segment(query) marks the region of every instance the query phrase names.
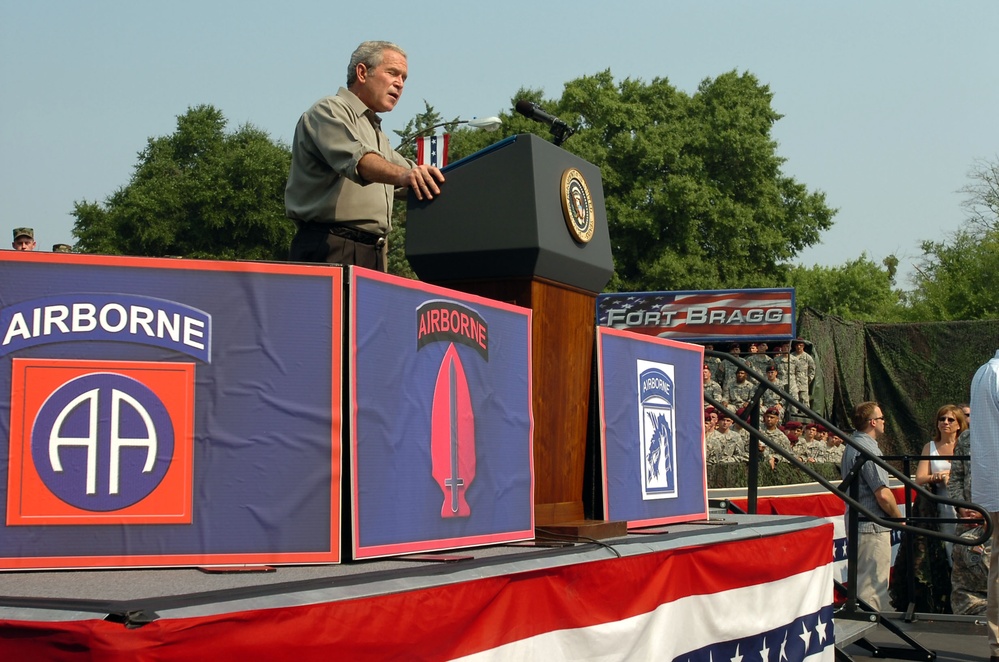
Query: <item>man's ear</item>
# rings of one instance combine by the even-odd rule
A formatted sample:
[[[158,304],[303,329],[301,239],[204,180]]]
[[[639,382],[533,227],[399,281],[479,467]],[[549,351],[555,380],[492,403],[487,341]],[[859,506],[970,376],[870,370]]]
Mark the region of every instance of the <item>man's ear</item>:
[[[358,82],[364,83],[366,79],[368,70],[366,64],[362,63],[357,63],[355,71]]]

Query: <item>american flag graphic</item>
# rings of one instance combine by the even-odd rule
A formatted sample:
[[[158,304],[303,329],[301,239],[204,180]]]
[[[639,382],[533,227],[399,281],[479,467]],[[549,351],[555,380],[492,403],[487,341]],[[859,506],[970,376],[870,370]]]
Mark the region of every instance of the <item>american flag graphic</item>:
[[[441,168],[446,167],[448,160],[448,154],[449,134],[444,134],[441,136],[430,136],[422,137],[417,140],[417,165],[429,165]]]

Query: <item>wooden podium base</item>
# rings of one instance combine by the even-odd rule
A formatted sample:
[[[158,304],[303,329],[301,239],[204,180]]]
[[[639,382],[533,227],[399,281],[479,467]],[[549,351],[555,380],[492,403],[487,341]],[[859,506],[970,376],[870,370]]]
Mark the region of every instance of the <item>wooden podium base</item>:
[[[536,534],[551,534],[561,537],[600,540],[627,536],[627,523],[623,521],[581,520],[564,522],[557,524],[542,526],[536,526]]]

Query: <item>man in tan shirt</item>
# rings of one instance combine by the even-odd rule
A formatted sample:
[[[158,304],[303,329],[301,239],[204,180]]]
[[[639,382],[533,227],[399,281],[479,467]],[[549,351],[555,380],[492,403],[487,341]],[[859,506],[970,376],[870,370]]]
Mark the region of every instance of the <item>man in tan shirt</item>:
[[[285,192],[286,214],[296,225],[297,231],[292,241],[289,258],[293,261],[351,264],[384,271],[387,265],[385,240],[391,226],[391,214],[395,188],[412,189],[417,199],[432,199],[439,194],[444,178],[439,169],[429,165],[419,166],[394,151],[381,127],[379,113],[391,111],[399,101],[408,73],[405,51],[390,42],[370,41],[361,44],[352,55],[347,77],[347,87],[338,89],[337,95],[323,98],[303,114],[296,128],[292,149],[292,163]]]

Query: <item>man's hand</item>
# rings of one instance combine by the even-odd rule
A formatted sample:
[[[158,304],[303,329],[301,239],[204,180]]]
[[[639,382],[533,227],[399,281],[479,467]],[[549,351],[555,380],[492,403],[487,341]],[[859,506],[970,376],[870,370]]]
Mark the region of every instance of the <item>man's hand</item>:
[[[404,172],[402,180],[398,185],[412,189],[418,200],[432,200],[434,196],[440,194],[439,184],[446,180],[438,167],[427,165],[420,165]]]
[[[363,156],[358,163],[357,171],[366,181],[388,184],[393,186],[412,189],[418,200],[431,200],[436,195],[440,194],[439,184],[444,182],[445,178],[437,167],[426,165],[417,166],[411,169],[402,167],[388,161],[376,153],[372,152]]]

